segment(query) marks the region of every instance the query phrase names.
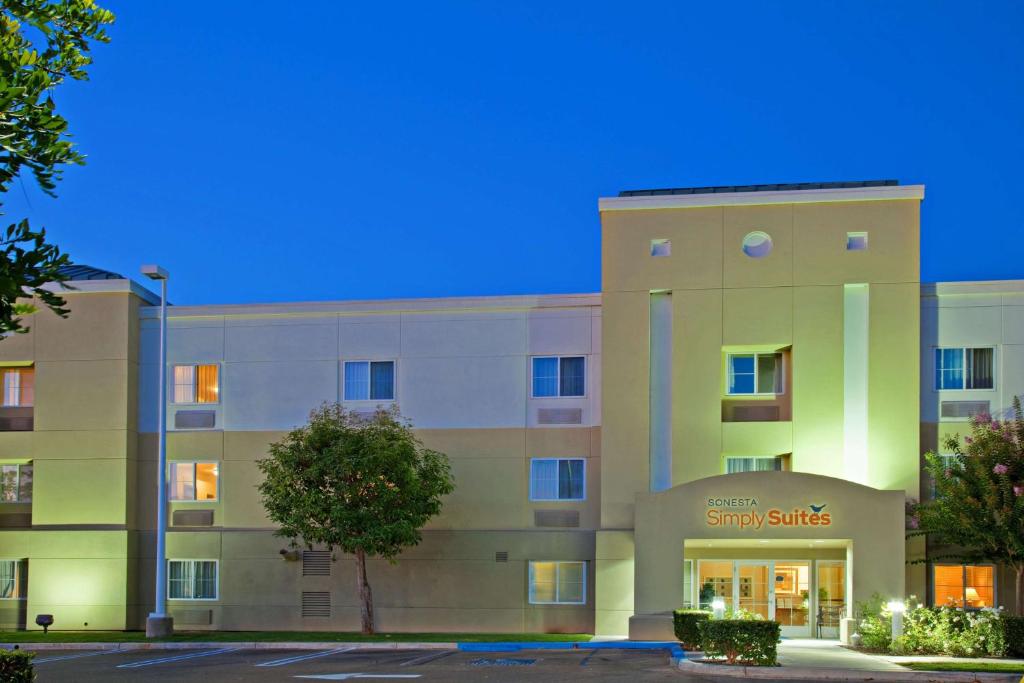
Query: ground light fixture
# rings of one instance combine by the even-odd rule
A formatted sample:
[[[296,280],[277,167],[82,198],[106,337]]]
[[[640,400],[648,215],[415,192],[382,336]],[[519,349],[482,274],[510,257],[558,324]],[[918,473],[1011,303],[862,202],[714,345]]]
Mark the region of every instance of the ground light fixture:
[[[892,638],[896,638],[903,634],[903,615],[906,610],[905,603],[901,600],[892,600],[887,603],[887,607],[892,616]]]
[[[711,603],[713,618],[716,619],[723,619],[725,610],[725,603],[724,599],[720,598],[715,598]]]
[[[156,549],[155,553],[156,571],[155,600],[154,611],[149,614],[146,623],[146,636],[150,638],[165,637],[173,633],[173,617],[167,614],[167,567],[165,543],[167,522],[166,447],[166,382],[167,366],[167,284],[169,277],[169,272],[156,264],[142,266],[141,273],[152,280],[160,282],[160,318],[158,380],[158,443]]]

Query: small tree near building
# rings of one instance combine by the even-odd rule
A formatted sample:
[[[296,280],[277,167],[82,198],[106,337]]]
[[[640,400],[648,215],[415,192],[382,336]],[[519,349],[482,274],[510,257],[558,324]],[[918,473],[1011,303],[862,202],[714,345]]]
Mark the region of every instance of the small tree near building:
[[[411,424],[395,410],[379,410],[369,419],[352,413],[336,403],[323,405],[311,413],[308,423],[270,446],[269,457],[256,463],[265,478],[258,488],[269,518],[281,527],[275,534],[290,539],[292,546],[325,547],[332,552],[337,548],[355,556],[357,588],[361,605],[361,630],[364,635],[374,633],[373,600],[366,569],[366,557],[379,557],[393,562],[403,549],[420,543],[422,526],[442,509],[442,498],[454,489],[449,462],[444,454],[424,447],[414,435]]]
[[[986,414],[971,419],[971,434],[961,439],[955,435],[944,442],[948,458],[932,453],[926,454],[926,470],[935,482],[935,494],[931,500],[915,506],[910,520],[911,536],[927,534],[950,550],[939,559],[951,559],[964,563],[993,562],[1011,567],[1016,575],[1016,613],[1024,615],[1024,417],[1019,399],[1014,400],[1014,417],[999,421]]]

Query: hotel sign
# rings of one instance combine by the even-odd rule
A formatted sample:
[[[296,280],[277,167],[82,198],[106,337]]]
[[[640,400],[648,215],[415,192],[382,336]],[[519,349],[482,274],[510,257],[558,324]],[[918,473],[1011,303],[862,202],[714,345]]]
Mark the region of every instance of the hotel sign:
[[[769,508],[762,511],[757,498],[731,497],[716,498],[708,497],[706,501],[705,522],[707,526],[717,528],[732,528],[757,530],[771,528],[829,527],[832,523],[831,513],[824,511],[828,504],[809,504],[804,507],[794,507],[788,511],[775,507]]]

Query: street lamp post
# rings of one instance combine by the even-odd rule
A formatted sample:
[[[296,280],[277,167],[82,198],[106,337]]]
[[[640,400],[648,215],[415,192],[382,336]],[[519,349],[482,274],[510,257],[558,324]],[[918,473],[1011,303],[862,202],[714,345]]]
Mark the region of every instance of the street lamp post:
[[[167,566],[165,544],[167,522],[166,447],[166,415],[167,333],[167,284],[169,273],[156,264],[143,266],[140,271],[150,279],[160,281],[161,291],[159,348],[158,407],[158,483],[155,560],[156,564],[155,607],[146,620],[146,636],[150,638],[170,636],[173,632],[173,618],[166,613],[167,591]]]

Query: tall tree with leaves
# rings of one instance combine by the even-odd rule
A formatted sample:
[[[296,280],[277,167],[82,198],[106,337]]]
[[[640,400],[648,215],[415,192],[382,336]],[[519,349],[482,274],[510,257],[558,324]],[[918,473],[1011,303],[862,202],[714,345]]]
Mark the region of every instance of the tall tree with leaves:
[[[90,43],[110,41],[104,27],[114,22],[114,15],[89,0],[0,0],[0,205],[15,180],[29,173],[42,190],[53,197],[64,166],[84,163],[84,159],[69,139],[67,121],[57,113],[53,93],[66,79],[87,80],[87,67],[91,64]],[[0,333],[28,331],[19,318],[36,310],[23,299],[32,295],[58,315],[67,316],[63,298],[42,286],[48,283],[67,281],[60,269],[69,264],[69,257],[46,240],[45,229],[34,230],[25,219],[7,225],[0,234]]]
[[[991,562],[1007,565],[1016,573],[1016,613],[1024,615],[1024,420],[1020,400],[1014,398],[1014,417],[999,421],[986,414],[971,419],[971,434],[961,439],[957,436],[948,438],[944,443],[948,458],[932,453],[926,454],[926,470],[935,482],[935,494],[932,499],[913,507],[910,522],[911,536],[926,534],[946,548],[942,555],[932,559],[951,559],[964,563]]]
[[[373,599],[366,568],[366,557],[378,557],[393,562],[402,550],[420,543],[422,526],[442,509],[442,498],[454,489],[447,456],[424,447],[414,435],[411,424],[395,410],[378,410],[368,421],[336,404],[325,404],[311,413],[308,423],[290,432],[284,439],[271,445],[268,458],[256,463],[266,479],[258,486],[268,517],[280,527],[276,534],[290,539],[292,546],[337,548],[355,556],[356,584],[361,606],[361,632],[367,635],[374,632]]]

